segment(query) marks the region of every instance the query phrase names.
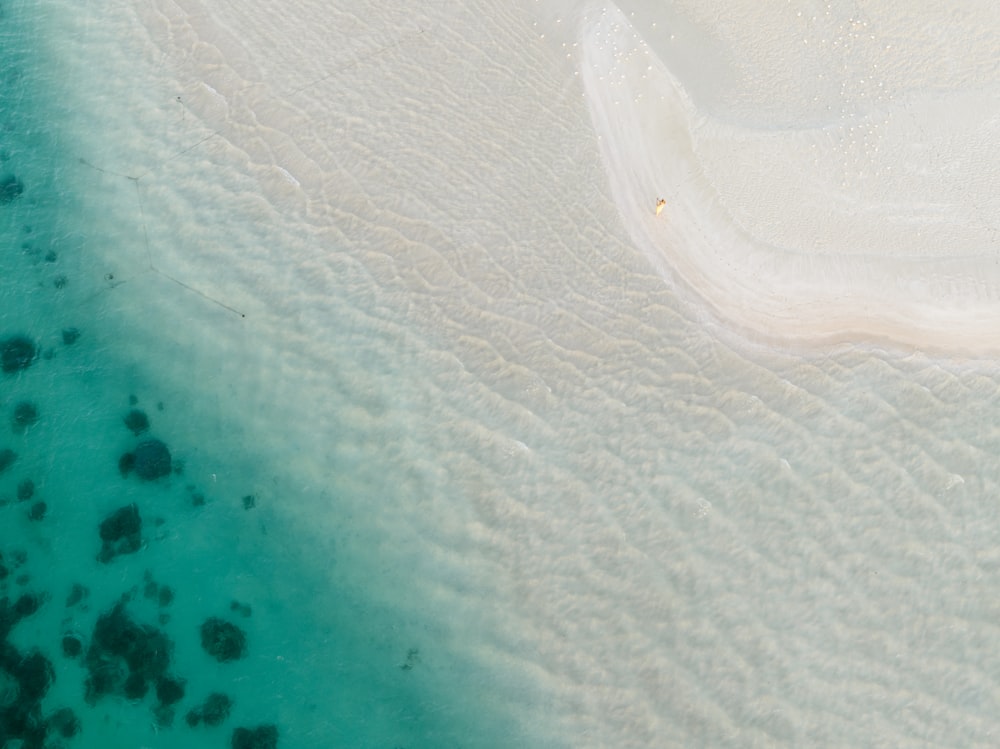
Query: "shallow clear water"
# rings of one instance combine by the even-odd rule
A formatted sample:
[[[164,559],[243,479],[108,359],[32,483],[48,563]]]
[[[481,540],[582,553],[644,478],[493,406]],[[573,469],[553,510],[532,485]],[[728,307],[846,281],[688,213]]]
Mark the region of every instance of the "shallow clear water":
[[[61,57],[44,55],[50,45],[70,44],[48,8],[8,2],[0,23],[0,162],[0,178],[12,174],[21,184],[0,207],[0,338],[9,343],[21,335],[38,347],[31,363],[4,373],[0,446],[17,456],[0,473],[0,543],[3,607],[23,606],[20,615],[4,610],[4,685],[21,684],[0,698],[0,742],[21,737],[29,747],[60,738],[57,710],[71,708],[80,725],[69,746],[227,746],[236,727],[276,726],[280,746],[498,746],[519,733],[514,724],[488,704],[498,682],[447,654],[447,635],[395,608],[391,598],[412,573],[379,564],[378,549],[337,510],[338,496],[353,487],[371,495],[381,488],[351,475],[329,478],[346,466],[322,466],[323,486],[312,484],[296,468],[295,428],[282,435],[254,428],[255,412],[284,397],[276,359],[220,367],[219,362],[252,346],[255,332],[241,327],[244,316],[154,267],[141,204],[145,183],[88,161],[80,152],[93,113],[74,112]],[[237,626],[245,638],[245,649],[220,662],[202,642],[202,625],[213,617]],[[194,719],[211,693],[226,694],[232,712],[216,726]],[[164,471],[146,465],[143,443],[154,439],[169,446]],[[343,522],[336,535],[299,518],[323,507]],[[142,527],[116,531],[105,520],[134,504]],[[236,414],[219,405],[234,386],[251,395]],[[174,678],[184,683],[180,700],[157,696]],[[41,700],[27,689],[32,676],[47,685]],[[35,651],[45,657],[30,671],[18,670]],[[81,652],[63,652],[64,637],[77,637]]]

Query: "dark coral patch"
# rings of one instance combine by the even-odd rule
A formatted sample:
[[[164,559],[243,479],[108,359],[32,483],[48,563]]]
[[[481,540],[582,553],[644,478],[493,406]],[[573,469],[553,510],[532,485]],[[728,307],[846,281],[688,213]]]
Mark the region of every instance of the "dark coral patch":
[[[0,179],[0,205],[9,204],[19,197],[24,192],[24,186],[22,181],[13,175],[6,175]]]
[[[92,663],[88,663],[88,676],[85,682],[85,699],[89,705],[94,705],[102,696],[118,693],[124,694],[124,681],[127,677],[125,670],[117,660],[102,660]]]
[[[122,455],[119,460],[118,465],[119,470],[123,478],[128,476],[129,473],[133,470],[135,463],[135,457],[134,453],[129,452]]]
[[[25,593],[12,605],[8,596],[0,599],[0,694],[0,740],[6,748],[17,746],[26,749],[40,749],[45,745],[48,732],[53,728],[57,728],[61,710],[47,720],[42,720],[42,702],[55,679],[55,671],[52,664],[45,655],[35,649],[24,655],[7,639],[11,630],[21,619],[34,613],[42,605],[43,596]]]
[[[34,613],[42,603],[41,597],[30,593],[21,595],[13,605],[8,597],[3,597],[0,601],[0,641],[4,640],[15,625],[22,619]],[[2,656],[2,647],[0,647],[0,656]]]
[[[116,694],[125,695],[127,683],[129,691],[137,690],[140,682],[155,683],[164,677],[169,666],[173,645],[169,638],[161,631],[149,625],[138,624],[128,616],[123,603],[119,603],[112,610],[101,615],[96,623],[85,663],[89,673],[86,683],[86,699],[92,704],[105,694]]]
[[[32,498],[35,492],[35,483],[30,479],[24,479],[18,483],[17,490],[17,497],[18,501],[26,501]]]
[[[54,669],[50,661],[39,652],[35,651],[21,659],[16,668],[16,674],[20,687],[20,699],[35,703],[39,703],[48,691],[55,677]]]
[[[235,729],[232,736],[231,745],[232,749],[277,749],[278,733],[276,726],[272,725],[262,725],[254,728],[248,728],[240,727]]]
[[[157,683],[156,691],[157,697],[160,703],[166,706],[172,705],[181,700],[185,694],[185,680],[168,676],[160,679]]]
[[[148,431],[150,425],[149,420],[145,412],[139,409],[132,409],[124,418],[125,426],[136,436]]]
[[[9,448],[0,449],[0,473],[2,473],[10,467],[17,459],[17,454]]]
[[[141,530],[142,523],[136,503],[132,503],[117,510],[100,523],[100,535],[103,541],[115,541],[133,534],[138,534]]]
[[[77,328],[73,327],[63,328],[61,335],[64,346],[65,345],[73,345],[79,338],[82,332]]]
[[[206,699],[202,705],[189,711],[186,717],[187,724],[193,727],[203,721],[207,726],[216,726],[221,724],[229,717],[233,702],[227,695],[222,693],[212,693]]]
[[[83,644],[79,636],[72,634],[65,634],[62,639],[62,650],[64,655],[69,658],[77,658],[82,652],[83,648]]]
[[[23,335],[14,335],[3,340],[0,344],[0,368],[6,373],[13,373],[27,368],[33,363],[38,354],[37,346],[33,340]]]
[[[225,721],[229,716],[233,704],[231,698],[222,693],[212,693],[206,699],[202,707],[202,718],[207,725],[212,726],[218,725]]]
[[[42,596],[31,593],[25,593],[20,596],[14,604],[13,609],[13,613],[18,619],[25,618],[35,613],[41,606],[44,600]]]
[[[15,430],[20,432],[36,423],[39,418],[39,412],[36,405],[28,401],[22,401],[15,406],[12,417],[12,425]]]
[[[134,458],[133,469],[139,477],[145,480],[154,480],[170,474],[172,469],[171,456],[168,448],[162,441],[155,439],[142,441],[137,447],[133,454]]]
[[[71,587],[70,593],[67,596],[65,604],[68,607],[75,606],[89,596],[89,589],[85,586],[79,583],[74,583]]]
[[[142,541],[141,535],[142,521],[136,504],[132,503],[117,510],[103,520],[98,528],[102,542],[102,548],[98,558],[100,562],[108,562],[116,556],[121,554],[134,553],[140,549]]]
[[[220,662],[227,662],[240,659],[245,655],[246,647],[246,635],[240,628],[231,623],[216,617],[211,617],[201,624],[200,630],[202,647],[207,653]]]
[[[127,700],[138,701],[143,699],[147,693],[150,685],[140,673],[131,673],[125,680],[123,687],[123,693]]]
[[[63,708],[58,710],[46,720],[46,726],[47,730],[54,730],[60,734],[63,738],[70,738],[79,733],[81,727],[80,722],[71,708]]]
[[[160,587],[157,598],[160,607],[165,607],[170,605],[174,598],[174,591],[168,586],[164,585]]]

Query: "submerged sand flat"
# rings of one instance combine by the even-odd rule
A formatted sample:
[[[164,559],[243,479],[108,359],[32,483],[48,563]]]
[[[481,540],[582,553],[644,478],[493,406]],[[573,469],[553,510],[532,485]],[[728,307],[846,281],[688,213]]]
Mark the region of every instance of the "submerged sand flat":
[[[809,342],[873,337],[941,349],[994,352],[1000,345],[1000,243],[1000,160],[994,147],[1000,132],[996,112],[998,61],[990,32],[1000,24],[996,5],[917,10],[877,2],[844,11],[825,5],[782,8],[679,3],[663,9],[650,2],[601,5],[587,11],[581,30],[581,72],[615,198],[632,238],[652,261],[680,280],[732,324],[768,338]],[[658,196],[667,200],[667,210],[657,219],[652,209]]]

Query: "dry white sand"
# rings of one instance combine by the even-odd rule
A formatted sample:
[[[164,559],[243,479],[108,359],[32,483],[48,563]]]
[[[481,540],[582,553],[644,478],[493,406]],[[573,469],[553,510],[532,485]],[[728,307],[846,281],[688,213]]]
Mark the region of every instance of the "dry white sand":
[[[1000,25],[1000,13],[994,4],[915,9],[892,3],[869,3],[850,9],[719,3],[679,3],[666,10],[653,3],[630,2],[624,11],[609,3],[588,11],[582,38],[582,75],[616,199],[632,238],[652,260],[687,284],[731,323],[770,338],[809,342],[877,337],[922,347],[983,352],[1000,349],[1000,159],[994,146],[1000,133],[994,105],[1000,91],[994,33]],[[656,219],[653,207],[658,196],[667,200],[667,209]]]

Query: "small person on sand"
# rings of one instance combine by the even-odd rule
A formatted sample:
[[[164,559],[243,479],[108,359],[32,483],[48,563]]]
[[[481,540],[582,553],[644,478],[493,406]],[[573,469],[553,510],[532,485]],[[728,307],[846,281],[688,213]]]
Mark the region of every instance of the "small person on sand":
[[[658,197],[656,204],[655,212],[657,216],[661,213],[666,204],[666,200]]]

